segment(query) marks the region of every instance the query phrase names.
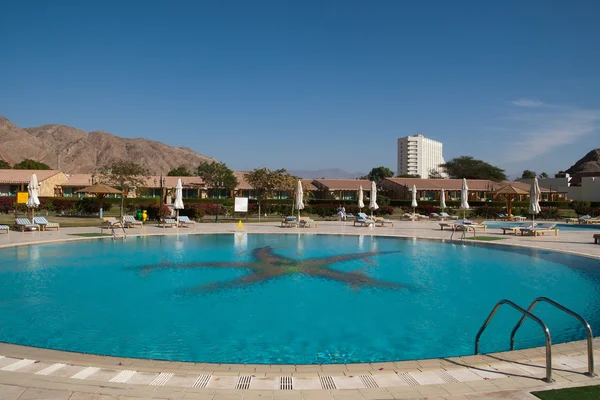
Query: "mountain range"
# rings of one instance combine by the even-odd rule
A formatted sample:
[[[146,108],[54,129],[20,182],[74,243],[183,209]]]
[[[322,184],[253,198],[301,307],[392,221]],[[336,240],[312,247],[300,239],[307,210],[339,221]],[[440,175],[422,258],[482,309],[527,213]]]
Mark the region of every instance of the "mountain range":
[[[287,170],[291,174],[300,177],[304,179],[317,179],[321,178],[338,179],[355,179],[366,175],[366,173],[350,173],[340,169],[334,168],[329,169],[309,170]]]
[[[117,160],[131,160],[147,168],[151,173],[156,174],[166,173],[172,169],[183,165],[194,170],[202,161],[211,161],[215,159],[183,147],[173,147],[160,142],[139,138],[122,138],[103,131],[88,132],[64,125],[44,125],[39,127],[21,128],[0,115],[0,158],[13,165],[25,159],[30,159],[43,162],[54,169],[59,169],[66,173],[91,173]]]
[[[571,175],[578,173],[585,173],[600,172],[600,148],[591,151],[569,168],[565,172]]]

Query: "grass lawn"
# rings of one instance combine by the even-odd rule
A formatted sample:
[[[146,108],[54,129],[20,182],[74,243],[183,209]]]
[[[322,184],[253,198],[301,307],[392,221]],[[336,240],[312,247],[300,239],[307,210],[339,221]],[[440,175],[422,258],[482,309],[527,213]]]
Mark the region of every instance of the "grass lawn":
[[[572,388],[553,390],[534,392],[531,393],[540,399],[545,400],[595,400],[600,399],[600,386],[588,386],[584,387]]]
[[[475,237],[465,237],[465,239],[470,240],[491,241],[494,241],[507,239],[507,238],[492,236],[477,236]]]
[[[102,237],[111,236],[110,234],[102,233],[77,233],[73,234],[69,234],[70,236],[89,237]]]

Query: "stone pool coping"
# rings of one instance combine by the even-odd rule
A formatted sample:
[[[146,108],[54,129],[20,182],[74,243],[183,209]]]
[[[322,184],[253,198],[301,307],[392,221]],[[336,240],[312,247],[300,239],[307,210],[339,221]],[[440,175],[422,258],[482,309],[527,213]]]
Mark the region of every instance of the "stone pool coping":
[[[480,393],[492,393],[498,391],[585,383],[598,384],[600,379],[585,377],[586,366],[585,341],[553,345],[553,370],[557,384],[549,385],[540,380],[544,375],[544,348],[536,348],[482,355],[437,359],[361,364],[299,365],[221,364],[176,362],[99,356],[0,343],[0,395],[4,384],[22,383],[27,390],[40,386],[46,390],[80,390],[86,386],[88,393],[112,392],[117,395],[157,396],[168,392],[167,399],[181,393],[181,398],[205,398],[209,397],[263,395],[267,397],[291,397],[299,392],[305,397],[320,394],[325,398],[342,394],[363,398],[412,398],[422,396],[475,396]],[[397,223],[395,227],[360,228],[339,222],[319,223],[319,228],[281,228],[274,223],[247,224],[245,231],[249,233],[307,233],[381,236],[438,240],[448,240],[451,232],[439,230],[435,222]],[[600,247],[587,242],[591,232],[565,232],[556,237],[507,237],[503,241],[481,242],[487,245],[505,245],[549,250],[600,259]],[[65,228],[58,232],[11,232],[6,239],[0,236],[0,248],[46,243],[104,239],[111,237],[74,237],[67,234],[97,231],[97,228]],[[128,231],[129,236],[174,234],[233,233],[237,224],[224,224],[199,224],[196,229],[182,228],[173,231],[147,226],[140,230]],[[480,234],[488,236],[496,234],[491,231]],[[594,351],[596,359],[600,359],[600,353]],[[38,374],[45,369],[49,374]],[[596,346],[600,343],[600,339],[595,339]]]

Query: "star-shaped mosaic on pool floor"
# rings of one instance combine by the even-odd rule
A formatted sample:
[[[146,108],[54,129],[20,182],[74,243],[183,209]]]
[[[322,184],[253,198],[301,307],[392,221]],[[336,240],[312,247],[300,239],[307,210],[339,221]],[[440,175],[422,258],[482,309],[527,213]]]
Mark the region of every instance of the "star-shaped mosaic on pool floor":
[[[165,269],[181,269],[206,267],[211,268],[230,268],[249,269],[251,274],[226,282],[215,282],[202,285],[192,290],[199,292],[210,291],[243,287],[285,276],[297,274],[345,283],[356,289],[363,287],[372,287],[394,289],[408,289],[407,285],[371,278],[359,271],[344,272],[330,268],[333,264],[346,261],[361,259],[367,260],[371,257],[376,256],[397,253],[399,251],[370,252],[304,259],[300,260],[290,258],[275,254],[271,246],[253,249],[252,253],[253,261],[243,262],[211,262],[163,263],[134,268],[144,273],[149,273],[154,270]]]

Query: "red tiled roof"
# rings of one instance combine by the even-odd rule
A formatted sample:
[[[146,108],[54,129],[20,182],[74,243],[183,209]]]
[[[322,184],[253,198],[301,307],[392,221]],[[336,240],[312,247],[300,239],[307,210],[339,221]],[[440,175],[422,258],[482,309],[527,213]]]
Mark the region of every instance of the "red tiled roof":
[[[383,187],[390,184],[405,186],[410,189],[414,184],[418,190],[430,190],[434,191],[443,189],[446,190],[461,190],[462,186],[462,179],[433,179],[411,178],[386,178],[382,183]],[[489,180],[483,180],[467,179],[467,184],[469,191],[496,191],[507,185],[511,185],[519,189],[529,192],[530,185],[522,182],[511,182],[507,181],[503,182],[497,182]],[[540,187],[540,192],[549,192],[547,188]]]
[[[27,170],[5,169],[0,169],[0,183],[17,184],[21,184],[29,182],[33,173],[35,173],[39,183],[49,178],[58,174],[62,173],[62,171],[56,170]]]
[[[316,179],[312,182],[318,189],[329,190],[354,190],[358,191],[360,186],[362,186],[363,190],[370,190],[371,186],[371,181],[367,180],[349,179]]]

